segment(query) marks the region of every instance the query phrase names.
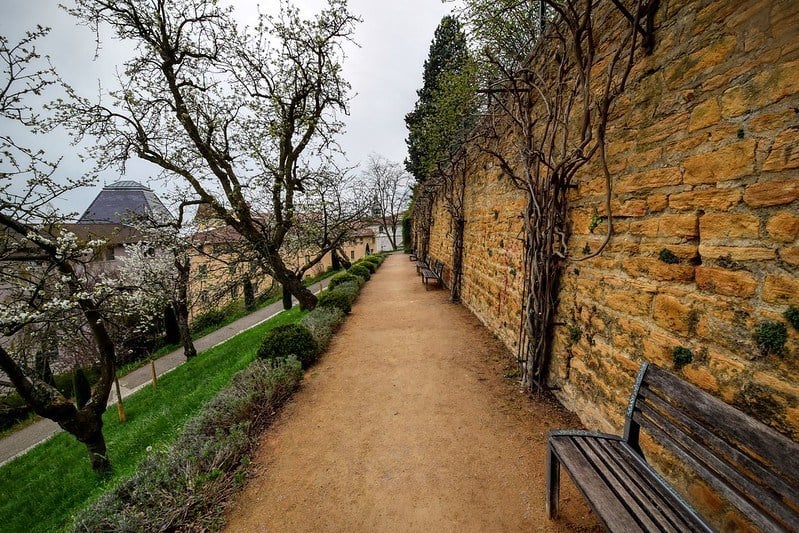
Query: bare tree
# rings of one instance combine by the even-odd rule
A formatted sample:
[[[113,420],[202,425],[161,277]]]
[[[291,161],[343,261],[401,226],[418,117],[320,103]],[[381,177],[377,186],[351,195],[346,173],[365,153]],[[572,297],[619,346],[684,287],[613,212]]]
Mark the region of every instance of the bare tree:
[[[75,235],[60,228],[65,216],[49,208],[50,202],[72,189],[86,184],[85,180],[58,182],[51,178],[58,162],[47,161],[44,153],[21,146],[9,135],[0,135],[0,294],[4,303],[0,308],[0,368],[19,395],[41,416],[52,419],[87,447],[94,471],[105,472],[110,468],[102,427],[102,415],[106,408],[115,372],[115,344],[107,327],[101,304],[109,290],[101,284],[95,283],[85,265],[99,243],[79,244]],[[40,27],[12,46],[5,37],[0,37],[0,56],[3,62],[3,78],[0,91],[0,118],[33,128],[40,127],[39,116],[28,100],[59,81],[53,67],[42,65],[34,44],[49,31]],[[77,403],[70,400],[53,385],[48,360],[41,362],[41,356],[54,357],[58,355],[58,342],[65,340],[77,345],[75,331],[87,337],[99,370],[99,377],[90,395]],[[26,187],[15,187],[22,180]],[[31,351],[37,364],[32,365]]]
[[[101,165],[122,165],[134,155],[158,165],[167,176],[180,176],[191,188],[198,201],[206,203],[226,223],[251,244],[271,276],[294,294],[303,308],[312,308],[317,301],[293,268],[286,264],[281,251],[298,219],[297,198],[311,187],[336,150],[335,137],[343,127],[338,114],[346,113],[349,86],[341,73],[342,42],[351,39],[357,19],[347,11],[345,0],[329,0],[327,7],[309,21],[301,18],[298,9],[283,1],[278,16],[260,15],[256,27],[240,29],[232,19],[230,11],[209,0],[155,0],[147,3],[131,0],[79,0],[69,12],[99,32],[100,25],[108,25],[121,38],[134,41],[137,55],[125,63],[117,90],[111,92],[109,105],[82,99],[60,107],[58,120],[66,122],[78,139],[90,134],[100,140],[92,154]],[[313,253],[317,261],[331,249],[327,246]]]
[[[401,226],[403,214],[407,208],[411,195],[411,176],[400,163],[391,161],[378,154],[370,154],[364,174],[371,189],[372,205],[372,215],[377,217],[381,226],[385,229],[393,250],[398,249],[397,232]]]

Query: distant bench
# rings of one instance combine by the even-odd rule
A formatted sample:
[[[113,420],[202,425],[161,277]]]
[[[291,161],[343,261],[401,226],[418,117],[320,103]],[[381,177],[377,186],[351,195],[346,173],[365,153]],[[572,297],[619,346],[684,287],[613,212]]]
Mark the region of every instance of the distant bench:
[[[439,287],[443,287],[443,281],[442,277],[443,268],[443,264],[440,260],[436,260],[432,269],[428,268],[421,268],[422,281],[427,291],[429,288],[428,282],[436,282]]]
[[[642,428],[659,444],[672,452],[700,477],[764,531],[799,531],[799,444],[711,395],[651,364],[645,363],[640,370],[629,403],[623,437],[583,431],[558,430],[549,432],[547,458],[547,513],[550,518],[558,516],[559,472],[562,464],[601,522],[611,531],[714,531],[711,527],[645,460],[639,444],[639,434]]]

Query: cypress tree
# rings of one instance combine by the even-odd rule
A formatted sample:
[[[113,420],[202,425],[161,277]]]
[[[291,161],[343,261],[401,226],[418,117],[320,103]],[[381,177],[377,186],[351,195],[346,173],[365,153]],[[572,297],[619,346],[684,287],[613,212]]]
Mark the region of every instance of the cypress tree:
[[[418,99],[413,110],[406,115],[405,119],[409,134],[406,142],[408,149],[408,157],[405,161],[406,168],[418,182],[423,182],[428,176],[436,148],[431,142],[429,131],[431,121],[436,114],[436,100],[442,82],[448,74],[457,73],[469,63],[469,56],[466,37],[458,19],[452,16],[445,16],[437,28],[429,50],[428,57],[424,64],[423,77],[423,85],[417,92]]]

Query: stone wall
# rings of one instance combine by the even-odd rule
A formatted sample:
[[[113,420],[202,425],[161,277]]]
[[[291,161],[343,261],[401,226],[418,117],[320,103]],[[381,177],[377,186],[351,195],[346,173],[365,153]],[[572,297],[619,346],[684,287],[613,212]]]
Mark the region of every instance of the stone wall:
[[[797,440],[799,434],[799,333],[790,325],[783,355],[760,355],[754,336],[759,325],[767,321],[787,323],[782,314],[799,300],[799,1],[662,0],[657,20],[655,53],[636,62],[626,93],[614,108],[608,131],[609,166],[613,176],[614,235],[607,249],[596,259],[568,263],[563,276],[551,380],[561,401],[589,427],[619,433],[634,376],[642,360],[654,361]],[[486,156],[477,155],[468,171],[463,289],[463,302],[516,353],[521,312],[522,216],[525,200]],[[594,162],[583,169],[570,199],[571,253],[597,248],[606,230],[604,201],[604,179]],[[443,199],[439,198],[434,206],[430,253],[451,266],[451,231]],[[690,349],[693,361],[679,368],[673,359],[675,347]]]

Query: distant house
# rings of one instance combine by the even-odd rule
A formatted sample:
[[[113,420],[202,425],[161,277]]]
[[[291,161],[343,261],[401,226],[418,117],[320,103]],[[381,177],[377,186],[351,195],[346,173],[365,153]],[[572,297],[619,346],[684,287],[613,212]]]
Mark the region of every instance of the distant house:
[[[123,180],[105,186],[81,216],[76,223],[65,225],[65,229],[73,232],[81,240],[102,239],[106,241],[105,250],[95,259],[101,261],[114,262],[124,255],[124,245],[140,241],[140,234],[132,224],[137,220],[150,220],[165,222],[173,219],[172,215],[152,190],[138,182],[130,180]]]

